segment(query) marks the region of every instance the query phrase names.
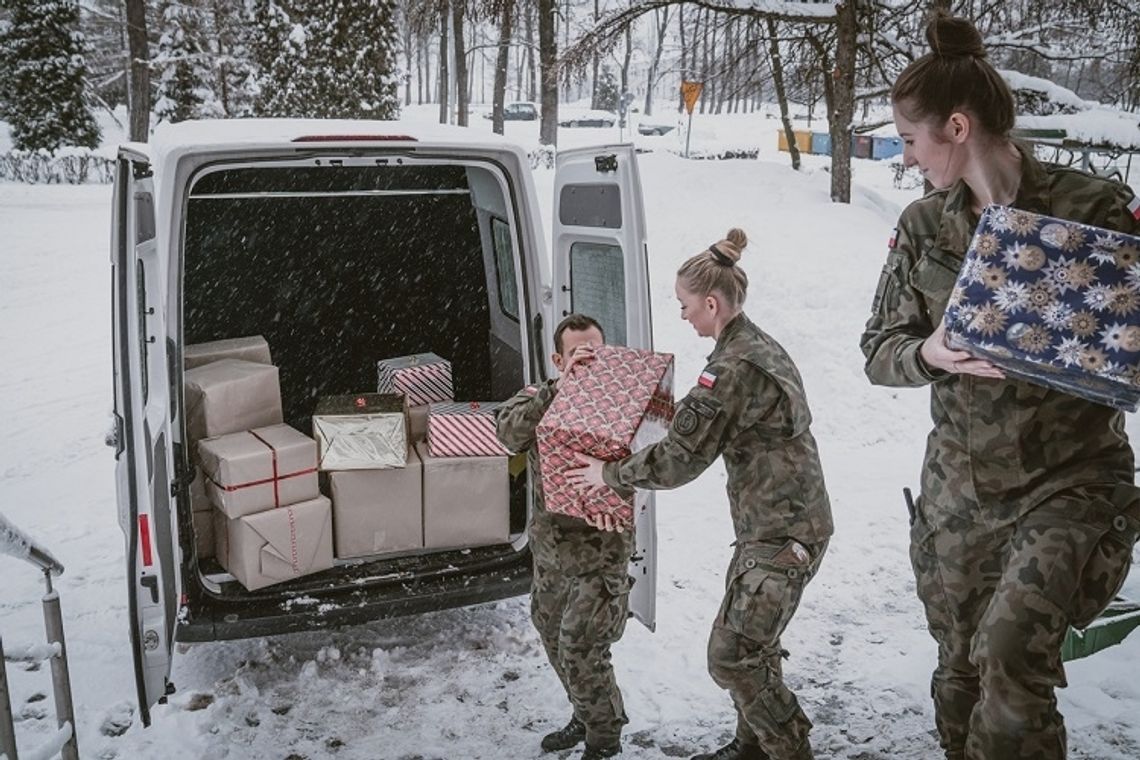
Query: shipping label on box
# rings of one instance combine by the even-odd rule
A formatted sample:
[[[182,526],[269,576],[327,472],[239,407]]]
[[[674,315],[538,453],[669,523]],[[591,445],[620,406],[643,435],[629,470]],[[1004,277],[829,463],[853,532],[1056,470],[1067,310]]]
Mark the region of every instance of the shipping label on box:
[[[322,470],[376,469],[405,466],[408,446],[407,413],[404,397],[393,394],[360,394],[352,396],[325,397],[320,400],[312,418],[313,432],[318,448],[318,466]]]
[[[424,547],[430,549],[457,548],[502,543],[509,539],[509,493],[508,460],[506,456],[441,458],[431,455],[426,444],[416,445],[416,452],[422,461],[423,473],[423,507]]]
[[[198,444],[198,454],[211,502],[231,518],[312,499],[319,495],[317,471],[317,444],[313,439],[284,424],[280,424],[203,440]]]
[[[217,557],[219,561],[247,590],[254,590],[328,569],[333,566],[331,503],[325,496],[313,500],[231,519],[218,509],[214,511]]]
[[[443,401],[450,401],[454,398],[451,366],[450,362],[432,353],[421,353],[408,356],[385,359],[378,361],[378,393],[396,393],[406,396],[409,406],[416,406]]]
[[[633,499],[622,497],[610,489],[601,489],[586,496],[566,481],[564,471],[581,467],[575,454],[583,453],[605,461],[620,459],[662,439],[666,434],[673,415],[673,355],[612,346],[600,346],[595,351],[595,360],[576,367],[571,375],[562,380],[560,389],[537,428],[537,441],[546,507],[551,512],[580,517],[608,514],[624,524],[631,524],[633,515]]]
[[[990,361],[1010,376],[1121,409],[1135,412],[1140,401],[1140,238],[1007,207],[989,205],[982,214],[944,315],[948,346]]]
[[[277,424],[283,421],[278,372],[277,367],[236,359],[224,359],[187,370],[184,374],[185,418],[187,433],[191,444],[202,439]]]
[[[332,499],[335,557],[352,558],[382,553],[421,549],[423,545],[423,475],[421,462],[413,449],[408,451],[406,467],[388,469],[335,471],[328,473],[329,491]]]
[[[427,438],[431,454],[438,457],[481,456],[506,456],[511,453],[500,443],[496,434],[495,409],[499,404],[492,402],[443,402],[430,404],[427,425]]]
[[[268,343],[261,335],[247,337],[224,339],[185,346],[183,354],[184,368],[189,369],[223,359],[238,359],[267,365],[272,364]]]

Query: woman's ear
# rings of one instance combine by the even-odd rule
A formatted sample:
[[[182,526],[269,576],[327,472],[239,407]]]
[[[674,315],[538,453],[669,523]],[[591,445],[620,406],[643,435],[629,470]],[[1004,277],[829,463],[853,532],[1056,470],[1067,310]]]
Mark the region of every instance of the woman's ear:
[[[705,299],[705,308],[711,313],[715,315],[720,309],[721,304],[718,298],[714,294],[710,293]]]
[[[960,112],[955,112],[950,115],[947,121],[945,129],[947,135],[952,142],[959,144],[964,143],[970,134],[972,125],[970,117],[966,113]]]

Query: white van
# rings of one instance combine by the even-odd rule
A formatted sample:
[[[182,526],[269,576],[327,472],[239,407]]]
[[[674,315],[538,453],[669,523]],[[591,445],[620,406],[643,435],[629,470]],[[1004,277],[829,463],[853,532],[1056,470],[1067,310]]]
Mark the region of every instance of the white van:
[[[118,151],[112,239],[115,429],[107,442],[115,448],[119,522],[125,534],[131,632],[142,721],[149,726],[149,708],[175,690],[169,680],[173,644],[306,630],[489,601],[527,592],[532,567],[525,529],[533,485],[524,471],[511,482],[510,540],[500,545],[337,562],[333,569],[250,593],[212,560],[197,557],[188,489],[191,470],[183,412],[183,350],[187,344],[257,334],[267,338],[280,371],[284,421],[305,432],[318,396],[376,390],[376,359],[429,351],[452,359],[457,398],[501,400],[551,375],[552,330],[572,310],[595,316],[612,344],[651,348],[651,326],[644,216],[635,150],[628,144],[564,151],[557,154],[551,278],[535,186],[525,151],[494,136],[453,127],[413,127],[403,123],[295,120],[235,120],[186,123],[159,129],[150,145],[127,144]],[[633,616],[654,627],[655,529],[652,494],[637,494],[637,550],[631,560]]]

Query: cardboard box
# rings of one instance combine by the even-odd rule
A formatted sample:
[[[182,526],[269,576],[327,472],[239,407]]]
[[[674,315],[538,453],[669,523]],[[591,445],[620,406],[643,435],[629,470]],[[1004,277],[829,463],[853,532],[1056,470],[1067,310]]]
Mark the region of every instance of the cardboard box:
[[[409,407],[409,434],[411,443],[418,443],[427,439],[427,429],[430,404],[424,404]]]
[[[578,367],[562,381],[559,392],[536,429],[537,441],[546,508],[552,512],[581,517],[607,513],[626,525],[633,523],[633,500],[619,495],[610,489],[602,489],[587,496],[565,481],[564,471],[579,467],[575,453],[583,453],[605,461],[619,460],[665,437],[673,414],[673,355],[613,346],[600,346],[595,351],[595,360]]]
[[[396,393],[406,396],[409,406],[417,406],[439,401],[449,401],[454,399],[451,366],[450,362],[432,353],[422,353],[407,356],[378,360],[378,385],[377,389],[379,393]]]
[[[198,560],[215,557],[215,546],[214,519],[212,511],[192,512],[193,526]]]
[[[206,479],[200,468],[196,465],[192,465],[194,476],[189,489],[191,508],[192,512],[197,513],[210,513],[213,507],[208,495],[206,487]]]
[[[1136,411],[1140,401],[1140,280],[1134,272],[1140,260],[1140,238],[1003,206],[988,206],[982,214],[944,315],[948,345],[992,362],[1012,377],[1127,411]]]
[[[443,402],[430,404],[427,425],[427,437],[431,454],[437,457],[478,456],[506,456],[510,454],[496,436],[495,410],[497,402]]]
[[[509,513],[508,460],[506,456],[481,457],[439,458],[431,455],[426,444],[416,444],[416,452],[423,464],[423,504],[424,546],[428,549],[467,547],[507,542],[509,535]]]
[[[279,423],[283,420],[277,367],[236,359],[224,359],[187,370],[184,374],[185,416],[187,433],[191,444],[202,439]]]
[[[202,440],[198,445],[198,456],[211,503],[232,518],[313,499],[319,495],[317,471],[317,446],[315,441],[285,424],[279,424]]]
[[[214,511],[217,558],[222,566],[228,571],[248,590],[254,590],[325,570],[333,567],[331,503],[325,496],[313,500],[231,519],[218,509]]]
[[[360,394],[353,396],[324,397],[320,400],[312,418],[313,435],[317,442],[318,466],[321,470],[377,469],[405,466],[408,447],[406,402],[403,397],[395,394]]]
[[[422,465],[414,450],[408,450],[406,467],[390,469],[334,471],[327,474],[332,503],[335,557],[350,558],[381,553],[419,549],[423,547],[423,476]]]
[[[223,359],[238,359],[267,365],[272,364],[268,343],[261,335],[247,337],[224,339],[185,346],[183,352],[184,368],[189,369]]]

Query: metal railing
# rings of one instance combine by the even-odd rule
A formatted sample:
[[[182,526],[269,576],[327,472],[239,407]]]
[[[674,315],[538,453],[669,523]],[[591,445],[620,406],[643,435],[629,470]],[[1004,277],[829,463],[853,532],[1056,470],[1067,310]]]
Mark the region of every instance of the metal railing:
[[[24,560],[37,567],[43,572],[47,591],[42,599],[47,645],[23,647],[6,655],[0,637],[0,760],[18,760],[6,665],[8,660],[23,662],[39,662],[50,660],[58,729],[45,745],[32,752],[37,757],[50,758],[58,755],[64,760],[75,760],[79,759],[71,689],[59,594],[52,586],[52,576],[62,574],[65,568],[51,553],[28,537],[0,514],[0,553]]]

